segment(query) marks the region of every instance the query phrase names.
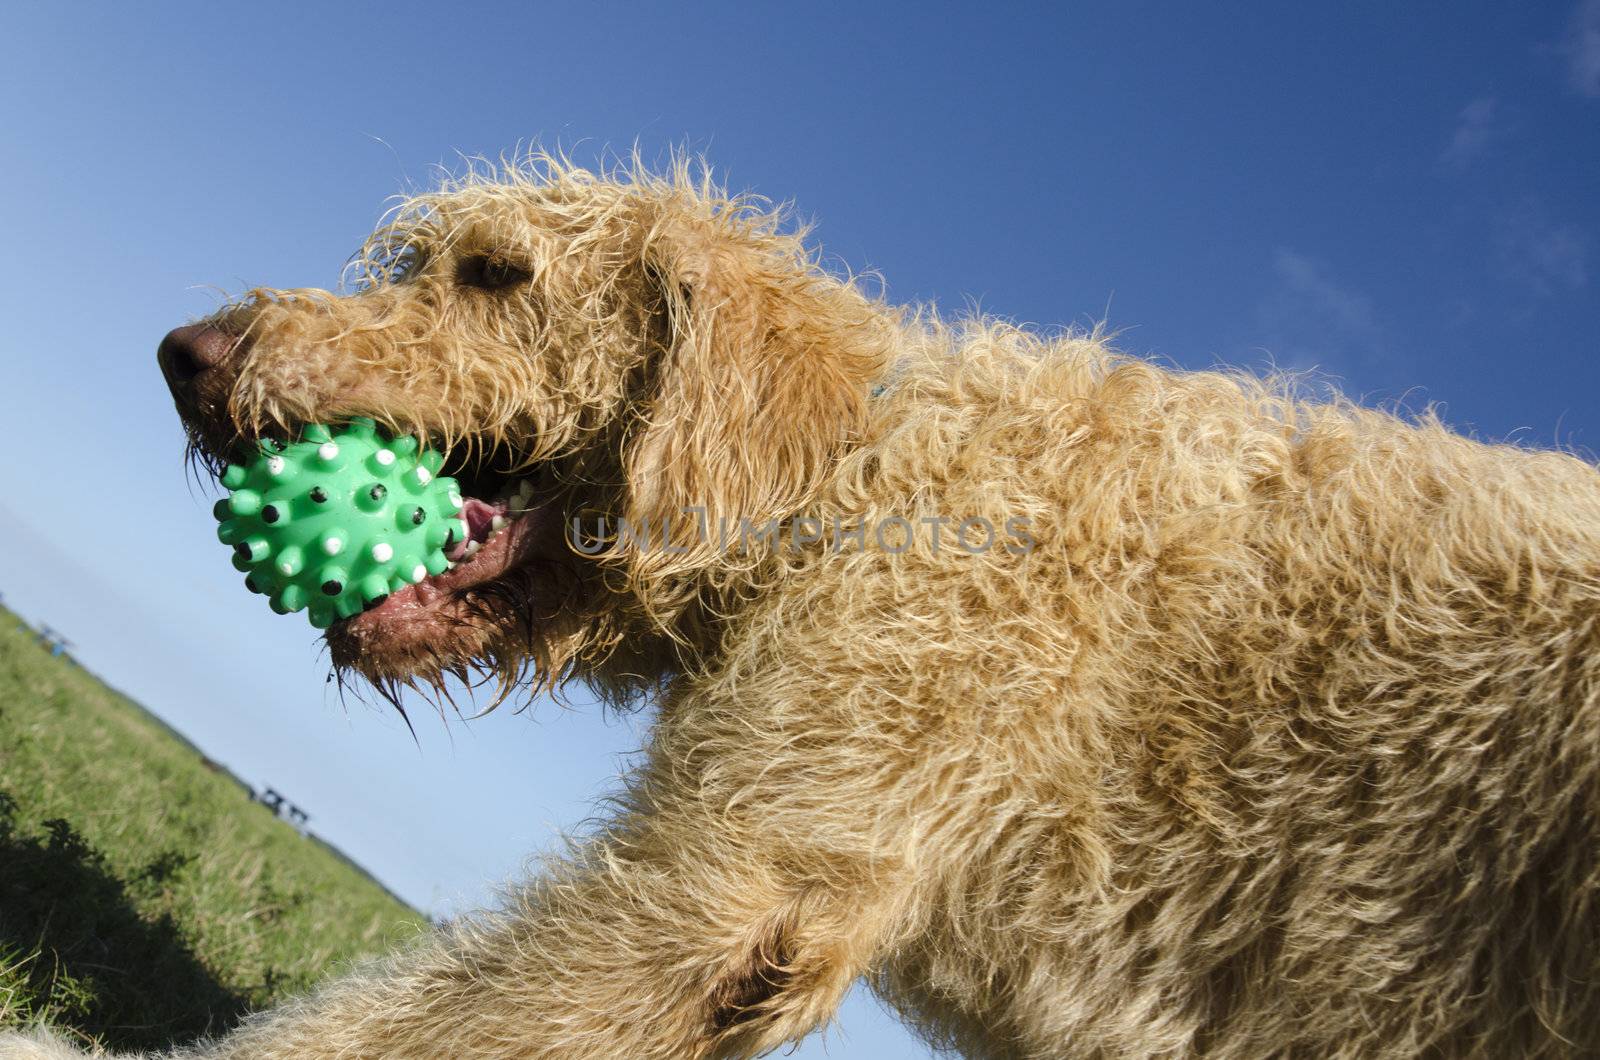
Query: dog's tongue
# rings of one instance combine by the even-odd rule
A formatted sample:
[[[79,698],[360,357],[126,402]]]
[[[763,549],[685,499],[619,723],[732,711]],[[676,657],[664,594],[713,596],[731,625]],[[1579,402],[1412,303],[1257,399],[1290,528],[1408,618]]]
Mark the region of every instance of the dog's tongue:
[[[446,552],[447,558],[456,563],[465,558],[467,548],[474,542],[483,543],[496,530],[495,521],[506,519],[508,508],[504,503],[492,503],[473,498],[465,498],[459,517],[466,523],[468,536],[466,540],[455,542]]]

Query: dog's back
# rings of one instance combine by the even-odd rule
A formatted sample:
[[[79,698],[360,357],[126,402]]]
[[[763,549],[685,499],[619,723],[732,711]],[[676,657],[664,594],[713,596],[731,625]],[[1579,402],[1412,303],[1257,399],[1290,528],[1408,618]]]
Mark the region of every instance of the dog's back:
[[[1002,327],[969,334],[961,370],[926,364],[885,399],[881,433],[844,476],[868,510],[1026,518],[1030,549],[864,556],[818,578],[835,594],[824,613],[868,636],[851,600],[894,601],[900,636],[881,666],[885,711],[915,706],[902,789],[922,791],[925,839],[913,851],[926,887],[918,928],[878,976],[878,987],[933,1036],[978,1055],[1572,1055],[1600,1049],[1600,652],[1600,473],[1564,454],[1485,446],[1442,429],[1350,407],[1308,405],[1236,376],[1179,374],[1112,357],[1091,340],[1045,345]]]

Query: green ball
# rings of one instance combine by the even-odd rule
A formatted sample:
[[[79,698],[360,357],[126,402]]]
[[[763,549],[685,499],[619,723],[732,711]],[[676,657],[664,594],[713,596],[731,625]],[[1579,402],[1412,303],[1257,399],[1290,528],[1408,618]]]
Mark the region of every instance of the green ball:
[[[434,477],[443,460],[437,451],[418,452],[417,438],[388,438],[370,419],[358,418],[341,427],[307,426],[298,442],[262,441],[256,458],[247,465],[229,465],[221,478],[230,495],[215,506],[220,541],[235,548],[234,567],[247,573],[246,587],[268,596],[273,610],[284,615],[307,608],[312,625],[320,629],[358,613],[369,603],[451,567],[444,550],[447,540],[464,541],[467,531],[460,515],[462,499],[454,479]]]

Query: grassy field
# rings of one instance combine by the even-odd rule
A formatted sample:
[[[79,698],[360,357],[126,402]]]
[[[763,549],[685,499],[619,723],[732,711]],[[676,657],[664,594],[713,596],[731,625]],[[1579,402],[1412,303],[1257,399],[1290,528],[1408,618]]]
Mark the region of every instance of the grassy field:
[[[225,1030],[245,1011],[307,986],[341,960],[384,949],[417,931],[423,918],[333,851],[282,822],[231,778],[133,703],[66,659],[48,655],[10,612],[0,609],[0,1027],[42,1020],[114,1049],[151,1048]]]

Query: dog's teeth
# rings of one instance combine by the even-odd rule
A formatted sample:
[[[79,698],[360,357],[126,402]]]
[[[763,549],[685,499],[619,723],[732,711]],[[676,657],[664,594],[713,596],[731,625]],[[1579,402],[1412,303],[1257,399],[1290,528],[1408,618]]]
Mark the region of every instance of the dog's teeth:
[[[474,540],[467,545],[463,554],[464,557],[469,557],[473,555],[480,549],[481,545],[479,541]]]
[[[491,519],[491,527],[493,531],[498,531],[502,529],[508,524],[509,520],[502,516],[497,515]]]

